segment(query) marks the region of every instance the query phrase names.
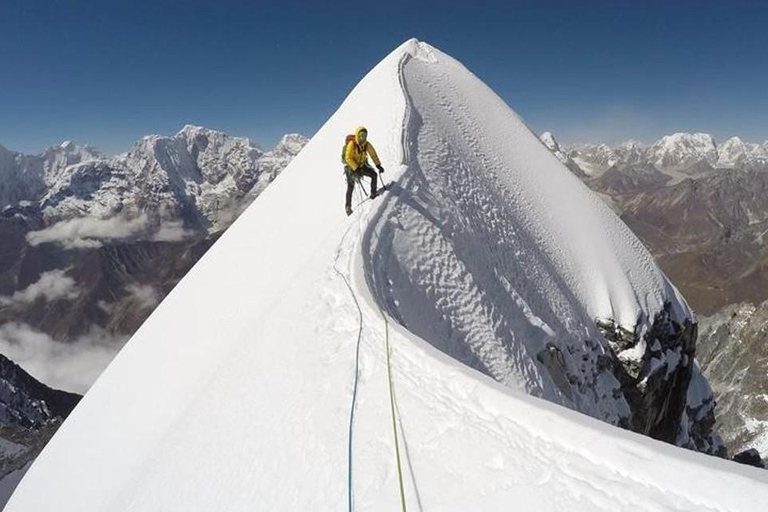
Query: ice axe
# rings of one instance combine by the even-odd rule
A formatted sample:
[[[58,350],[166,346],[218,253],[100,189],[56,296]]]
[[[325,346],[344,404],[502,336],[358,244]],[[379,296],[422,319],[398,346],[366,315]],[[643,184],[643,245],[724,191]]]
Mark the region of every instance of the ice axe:
[[[382,165],[381,166],[380,164],[376,166],[379,173],[379,177],[381,184],[381,188],[385,190],[389,189],[388,188],[383,179],[382,173],[383,174],[384,173],[384,169]]]

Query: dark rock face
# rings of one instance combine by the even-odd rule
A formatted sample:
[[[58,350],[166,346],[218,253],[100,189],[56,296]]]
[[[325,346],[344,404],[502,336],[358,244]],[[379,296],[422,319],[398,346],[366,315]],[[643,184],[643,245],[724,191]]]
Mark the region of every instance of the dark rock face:
[[[18,366],[0,353],[0,424],[14,428],[35,429],[43,427],[50,421],[67,416],[81,399],[80,395],[52,389],[40,383]]]
[[[693,370],[697,336],[697,325],[687,319],[682,326],[670,318],[669,303],[655,317],[651,328],[644,334],[630,332],[606,320],[598,321],[597,325],[604,337],[608,340],[613,352],[613,372],[621,384],[621,390],[632,411],[626,427],[632,430],[669,443],[720,456],[726,456],[721,440],[714,430],[714,401],[711,394],[703,398],[708,403],[691,403],[690,387],[694,378],[702,378]]]
[[[762,461],[759,453],[756,449],[752,448],[739,453],[735,455],[732,460],[739,463],[763,469],[765,469],[765,466]]]

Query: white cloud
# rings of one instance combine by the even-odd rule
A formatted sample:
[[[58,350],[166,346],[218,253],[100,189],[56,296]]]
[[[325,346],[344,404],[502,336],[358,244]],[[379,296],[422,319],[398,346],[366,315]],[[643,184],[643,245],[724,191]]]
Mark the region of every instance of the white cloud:
[[[169,221],[162,224],[157,231],[154,232],[151,239],[154,241],[173,242],[184,240],[194,234],[194,232],[184,229],[182,221]]]
[[[132,239],[172,242],[180,241],[194,235],[196,232],[185,229],[182,221],[167,221],[155,226],[146,214],[142,214],[136,217],[117,216],[106,219],[94,217],[80,217],[62,221],[41,230],[27,233],[26,237],[29,244],[35,246],[45,243],[55,243],[67,249],[92,249],[101,247],[105,242]]]
[[[52,301],[62,299],[73,299],[77,297],[79,293],[78,288],[74,279],[65,275],[66,270],[54,270],[43,273],[40,277],[38,281],[28,286],[23,290],[15,292],[11,297],[0,297],[0,306],[7,306],[22,303],[30,303],[42,297],[47,301]]]
[[[118,216],[107,219],[102,219],[94,217],[80,217],[59,222],[42,230],[29,232],[26,236],[28,242],[34,246],[44,243],[56,243],[68,249],[89,248],[95,248],[100,247],[103,241],[124,239],[137,236],[148,228],[148,219],[146,215],[141,215],[133,218],[127,218]]]
[[[127,341],[127,337],[116,337],[97,327],[93,328],[86,334],[71,342],[59,342],[25,324],[17,323],[11,323],[0,326],[0,352],[18,364],[26,371],[38,380],[51,387],[82,394],[86,392]]]
[[[140,307],[144,309],[155,308],[160,301],[160,295],[151,285],[129,284],[126,288],[127,292],[131,295],[133,299],[137,301]]]

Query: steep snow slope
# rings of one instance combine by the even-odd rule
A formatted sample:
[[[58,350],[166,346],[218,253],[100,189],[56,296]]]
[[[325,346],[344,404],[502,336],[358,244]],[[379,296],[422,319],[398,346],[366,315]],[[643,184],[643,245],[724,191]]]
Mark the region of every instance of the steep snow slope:
[[[409,69],[411,56],[446,63],[433,70],[435,82],[466,72],[429,47],[411,40],[391,54],[366,76],[303,151],[238,220],[160,306],[99,379],[30,470],[5,510],[123,511],[212,510],[341,510],[347,507],[347,432],[359,341],[359,379],[352,444],[352,487],[355,510],[394,510],[399,507],[383,340],[390,336],[407,502],[411,510],[705,510],[759,510],[768,498],[768,477],[756,470],[667,446],[516,392],[450,359],[378,311],[381,283],[375,280],[376,297],[366,287],[368,250],[381,233],[378,227],[400,201],[417,203],[403,184],[384,196],[385,203],[361,203],[352,219],[343,215],[343,182],[338,161],[340,141],[356,125],[365,124],[387,168],[386,177],[406,179],[423,166],[422,153],[441,149],[421,146],[419,134],[402,130],[431,104],[409,106],[405,93],[426,69]],[[564,266],[562,280],[575,290],[578,302],[634,323],[638,304],[660,300],[641,265],[630,267],[639,277],[622,277],[623,249],[602,246],[603,239],[596,242],[612,255],[603,272],[582,259],[602,256],[597,251],[565,245],[560,251],[574,251],[574,267]],[[553,237],[574,241],[551,218],[530,227],[553,229],[530,241],[550,251]],[[528,175],[547,159],[534,153],[523,165],[519,185],[529,187],[537,181]],[[588,271],[596,290],[578,288],[582,280],[568,272]],[[602,221],[598,209],[582,222]],[[636,285],[650,293],[633,300]],[[273,215],[292,207],[292,215]],[[476,108],[470,102],[455,109]],[[541,213],[529,204],[530,215]]]

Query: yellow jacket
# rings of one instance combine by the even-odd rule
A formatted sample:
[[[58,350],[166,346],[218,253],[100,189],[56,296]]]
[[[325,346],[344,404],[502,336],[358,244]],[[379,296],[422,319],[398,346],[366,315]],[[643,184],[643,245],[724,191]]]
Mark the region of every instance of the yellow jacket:
[[[358,127],[355,132],[355,140],[348,142],[344,154],[344,159],[347,165],[351,170],[356,171],[367,162],[368,154],[372,158],[376,166],[382,165],[372,144],[367,141],[361,145],[360,142],[360,133],[367,130],[363,127]]]

